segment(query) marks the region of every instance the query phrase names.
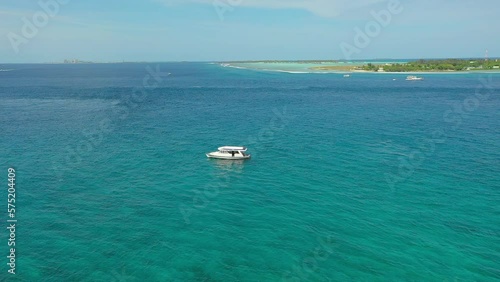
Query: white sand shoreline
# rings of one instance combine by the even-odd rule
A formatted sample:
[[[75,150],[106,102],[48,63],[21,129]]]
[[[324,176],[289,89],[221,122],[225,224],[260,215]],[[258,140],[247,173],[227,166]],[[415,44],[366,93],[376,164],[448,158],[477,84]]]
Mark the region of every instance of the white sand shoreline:
[[[500,71],[491,70],[489,71],[434,71],[420,72],[416,71],[406,72],[388,72],[384,71],[380,72],[361,70],[322,70],[300,69],[292,70],[261,68],[257,68],[249,66],[234,65],[229,63],[218,64],[223,67],[227,67],[237,69],[251,70],[256,71],[275,72],[295,74],[345,74],[352,73],[375,74],[381,74],[404,75],[411,75],[416,74],[416,75],[451,74],[479,74],[483,73],[496,74],[500,74]],[[274,64],[272,63],[265,63],[268,64]]]

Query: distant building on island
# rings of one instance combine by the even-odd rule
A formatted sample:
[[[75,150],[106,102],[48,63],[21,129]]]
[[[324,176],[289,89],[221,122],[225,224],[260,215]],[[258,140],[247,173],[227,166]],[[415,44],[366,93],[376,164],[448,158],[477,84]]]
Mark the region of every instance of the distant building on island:
[[[65,59],[64,62],[64,64],[88,64],[93,62],[87,61],[82,61],[78,59]]]

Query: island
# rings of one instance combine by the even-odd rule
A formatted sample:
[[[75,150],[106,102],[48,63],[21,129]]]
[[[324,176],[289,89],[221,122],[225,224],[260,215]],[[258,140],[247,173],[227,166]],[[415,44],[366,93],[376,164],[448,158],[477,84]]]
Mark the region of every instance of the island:
[[[95,63],[90,61],[85,61],[77,59],[65,59],[64,62],[64,64],[90,64]]]
[[[314,73],[343,72],[401,72],[399,73],[409,72],[413,73],[418,72],[461,72],[484,71],[500,71],[500,62],[498,58],[490,59],[480,59],[475,58],[471,59],[433,59],[407,60],[393,60],[389,59],[369,60],[348,61],[340,60],[291,60],[287,61],[273,60],[249,61],[233,61],[219,62],[220,66],[248,69],[297,73],[310,72]]]
[[[495,70],[500,71],[500,63],[497,58],[493,60],[477,59],[443,59],[425,60],[421,59],[421,60],[412,61],[404,63],[369,63],[354,67],[350,70],[355,71],[378,72],[446,72],[469,71],[482,71],[489,70],[493,71]],[[311,68],[314,70],[330,70],[334,71],[345,70],[344,68],[339,68],[336,66],[320,66]]]

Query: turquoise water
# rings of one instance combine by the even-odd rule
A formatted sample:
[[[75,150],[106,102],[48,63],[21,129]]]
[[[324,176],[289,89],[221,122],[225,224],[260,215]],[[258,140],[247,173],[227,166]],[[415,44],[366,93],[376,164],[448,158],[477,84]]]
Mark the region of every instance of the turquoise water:
[[[0,280],[19,281],[500,281],[500,132],[498,91],[500,84],[498,74],[428,74],[422,82],[407,82],[404,75],[355,74],[347,79],[338,74],[292,74],[241,70],[200,63],[157,64],[163,74],[156,80],[148,76],[147,64],[59,65],[10,65],[11,71],[0,73],[0,167],[6,181],[8,167],[16,168],[17,208],[17,276],[8,275],[5,257],[1,269]],[[246,162],[210,161],[204,155],[222,145],[246,145],[254,158]],[[8,255],[6,230],[0,233],[3,254]],[[2,189],[1,199],[7,199],[6,189]]]

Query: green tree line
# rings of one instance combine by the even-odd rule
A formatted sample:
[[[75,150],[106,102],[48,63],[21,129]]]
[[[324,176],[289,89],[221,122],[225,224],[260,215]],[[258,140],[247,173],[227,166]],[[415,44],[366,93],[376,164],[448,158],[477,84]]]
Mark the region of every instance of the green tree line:
[[[369,71],[376,71],[381,68],[388,72],[409,72],[416,71],[414,72],[437,71],[460,71],[483,70],[487,70],[496,69],[495,66],[500,66],[500,61],[497,59],[488,60],[482,59],[456,59],[434,60],[425,60],[421,59],[421,60],[398,64],[392,64],[376,65],[369,63],[360,67],[364,70]]]

